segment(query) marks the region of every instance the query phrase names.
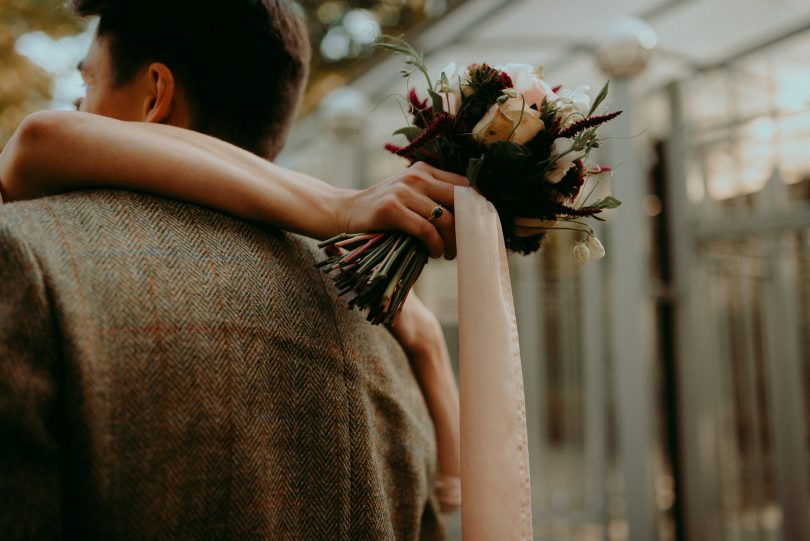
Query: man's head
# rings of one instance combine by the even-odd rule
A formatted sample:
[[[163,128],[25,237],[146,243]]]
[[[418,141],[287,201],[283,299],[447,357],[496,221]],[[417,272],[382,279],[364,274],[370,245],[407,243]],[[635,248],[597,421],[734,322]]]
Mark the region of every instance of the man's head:
[[[74,0],[75,9],[80,15],[99,16],[98,30],[88,55],[80,66],[87,85],[87,94],[80,104],[81,110],[121,119],[167,123],[189,128],[218,137],[263,156],[272,158],[280,151],[287,134],[306,79],[310,52],[306,29],[287,0]]]

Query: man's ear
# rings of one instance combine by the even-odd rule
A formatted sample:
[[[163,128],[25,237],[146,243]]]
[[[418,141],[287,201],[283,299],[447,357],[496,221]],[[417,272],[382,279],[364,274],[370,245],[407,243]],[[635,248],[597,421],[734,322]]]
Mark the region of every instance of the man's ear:
[[[175,99],[176,87],[174,77],[171,71],[165,64],[156,62],[149,65],[147,69],[147,77],[148,91],[147,98],[144,104],[143,115],[144,121],[154,123],[163,123],[167,122],[172,111]]]

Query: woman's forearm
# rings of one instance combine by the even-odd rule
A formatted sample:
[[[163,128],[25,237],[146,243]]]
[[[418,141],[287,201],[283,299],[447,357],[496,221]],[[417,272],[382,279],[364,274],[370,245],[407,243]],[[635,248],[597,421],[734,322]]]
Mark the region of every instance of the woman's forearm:
[[[282,168],[242,149],[200,133],[166,125],[124,122],[90,114],[67,112],[46,112],[32,115],[19,128],[0,157],[0,190],[7,201],[36,197],[78,189],[102,187],[136,190],[210,206],[246,219],[265,223],[316,238],[322,238],[337,234],[343,225],[337,213],[341,202],[349,193],[306,175]]]
[[[459,398],[455,380],[448,357],[435,364],[421,367],[421,372],[418,376],[426,402],[435,426],[437,443],[439,473],[448,476],[460,476],[460,458],[459,454],[460,426]]]
[[[402,346],[408,356],[421,389],[435,429],[437,444],[439,472],[443,476],[456,477],[460,476],[460,412],[458,388],[451,364],[450,356],[441,326],[437,319],[413,292],[404,305],[397,323],[391,330]]]
[[[0,194],[8,201],[27,199],[81,189],[114,188],[140,191],[208,206],[244,219],[263,223],[316,238],[326,238],[345,232],[394,229],[410,234],[422,241],[432,256],[455,257],[454,219],[451,212],[444,212],[440,219],[430,219],[438,205],[452,212],[454,185],[468,185],[466,178],[418,163],[369,188],[362,190],[339,189],[312,177],[286,169],[224,141],[188,129],[158,124],[120,121],[86,113],[49,111],[30,115],[17,130],[0,156]]]
[[[460,504],[460,476],[461,472],[460,457],[460,416],[459,395],[447,348],[439,329],[438,333],[429,331],[419,333],[419,345],[411,348],[409,355],[434,425],[436,439],[438,468],[435,491],[442,510],[446,512],[453,512]]]

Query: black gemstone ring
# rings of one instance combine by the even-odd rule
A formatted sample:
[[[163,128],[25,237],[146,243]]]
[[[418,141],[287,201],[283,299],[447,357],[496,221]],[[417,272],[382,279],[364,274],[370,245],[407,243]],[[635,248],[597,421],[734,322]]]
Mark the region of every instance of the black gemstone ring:
[[[433,208],[428,219],[428,221],[432,222],[440,218],[444,214],[444,210],[442,206],[440,205],[434,208]]]

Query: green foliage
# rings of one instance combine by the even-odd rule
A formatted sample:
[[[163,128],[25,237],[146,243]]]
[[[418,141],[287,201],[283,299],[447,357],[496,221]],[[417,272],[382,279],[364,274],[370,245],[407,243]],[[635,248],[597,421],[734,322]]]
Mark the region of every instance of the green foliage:
[[[429,89],[428,92],[431,99],[432,106],[435,114],[439,114],[443,112],[443,108],[442,99],[437,92]]]
[[[590,117],[597,109],[606,98],[608,94],[609,86],[609,80],[603,86],[596,98],[595,98],[587,116]]]
[[[411,142],[424,132],[423,128],[418,127],[414,126],[406,126],[392,133],[392,135],[403,135]]]
[[[421,72],[425,78],[429,89],[433,88],[430,77],[425,64],[424,55],[418,52],[406,41],[400,37],[385,35],[381,35],[374,44],[377,48],[390,51],[405,57],[404,63],[410,68],[403,70],[402,75],[408,77],[417,71]]]
[[[612,196],[606,196],[606,197],[595,203],[589,206],[593,208],[604,209],[613,209],[617,208],[621,205],[621,201],[616,198]]]
[[[472,158],[469,160],[466,175],[471,186],[476,187],[477,185],[479,175],[485,160],[485,156],[481,156],[481,158]]]

